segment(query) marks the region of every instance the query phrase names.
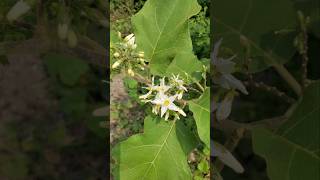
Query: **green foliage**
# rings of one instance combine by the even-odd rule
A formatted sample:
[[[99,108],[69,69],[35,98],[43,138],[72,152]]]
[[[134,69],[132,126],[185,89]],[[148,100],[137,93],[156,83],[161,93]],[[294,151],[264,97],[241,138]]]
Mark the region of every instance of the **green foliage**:
[[[137,44],[139,48],[145,52],[145,56],[150,62],[150,67],[151,73],[164,76],[165,70],[178,53],[186,52],[187,53],[192,51],[192,44],[188,27],[188,19],[199,12],[200,7],[195,0],[169,0],[164,1],[154,0],[149,0],[144,6],[132,19],[133,25],[135,29],[135,34],[137,38]]]
[[[275,180],[290,179],[294,180],[307,179],[314,180],[319,179],[320,175],[319,172],[320,164],[319,141],[320,143],[319,134],[319,127],[320,125],[319,120],[320,116],[319,111],[320,95],[319,97],[320,87],[320,82],[317,82],[310,85],[306,90],[303,97],[287,122],[280,127],[277,131],[273,133],[267,130],[259,128],[253,130],[253,143],[254,151],[265,158],[267,162],[268,173],[271,180]]]
[[[88,70],[88,66],[83,60],[73,57],[67,55],[59,54],[49,54],[44,57],[44,59],[45,63],[48,68],[49,74],[52,76],[58,76],[61,80],[64,83],[71,86],[76,84],[82,75],[84,75]]]
[[[190,53],[180,53],[175,57],[166,70],[166,74],[169,76],[171,74],[178,74],[185,79],[189,79],[189,77],[193,77],[191,78],[196,79],[196,72],[199,72],[202,68],[202,64],[193,53],[189,52]]]
[[[201,140],[205,143],[207,147],[210,147],[210,88],[207,88],[203,94],[199,99],[192,101],[189,102],[190,110],[193,112],[195,120],[197,125],[198,133],[200,137]]]
[[[239,1],[218,0],[214,2],[215,9],[212,16],[214,25],[213,33],[216,34],[214,38],[217,40],[223,37],[225,46],[231,49],[241,60],[237,60],[243,64],[248,64],[249,70],[251,72],[259,72],[276,63],[285,63],[293,56],[295,49],[293,45],[293,41],[295,33],[293,29],[297,26],[296,19],[296,15],[292,1],[288,0],[279,1],[275,0],[267,1],[262,0],[254,1],[249,0]],[[250,58],[251,62],[247,62]]]
[[[192,179],[196,177],[200,178],[209,175],[209,153],[205,154],[197,163],[192,165],[188,164],[188,156],[191,151],[200,145],[198,134],[206,144],[208,149],[210,145],[209,125],[210,121],[209,112],[210,91],[208,87],[202,96],[198,100],[190,101],[180,100],[186,103],[175,102],[185,110],[187,104],[193,112],[194,118],[191,112],[186,111],[186,117],[181,116],[179,121],[175,117],[174,120],[164,121],[164,118],[154,118],[149,115],[144,121],[144,133],[131,136],[126,140],[119,143],[112,150],[112,156],[114,160],[114,167],[112,172],[116,180],[117,179]],[[142,74],[134,78],[135,80],[124,78],[124,83],[130,97],[134,100],[140,101],[136,93],[141,89],[136,80],[144,84],[151,85],[142,81],[138,79],[152,80],[148,77],[142,77],[150,70],[150,75],[155,76],[155,84],[158,84],[159,77],[172,77],[172,73],[182,78],[181,82],[187,86],[191,86],[197,83],[198,87],[206,89],[199,84],[206,80],[205,73],[206,69],[204,66],[209,64],[198,60],[194,54],[189,29],[189,18],[195,15],[201,10],[196,0],[190,0],[186,1],[178,0],[170,1],[148,0],[139,12],[132,17],[132,22],[137,44],[137,49],[144,52],[144,58],[149,62]],[[193,20],[194,33],[199,35],[196,39],[205,36],[201,25],[197,28]],[[188,91],[183,95],[193,99],[201,95],[202,91],[196,91],[197,94]],[[116,33],[112,33],[112,42],[117,41]],[[201,110],[205,110],[204,116],[198,113],[199,105]],[[144,111],[147,115],[151,113],[150,109],[144,107]],[[136,121],[128,119],[123,121],[126,125],[130,121]],[[111,112],[115,115],[122,116],[116,112]],[[195,117],[199,121],[195,124]],[[201,42],[198,46],[204,46]],[[141,73],[137,69],[136,74]],[[206,129],[203,128],[207,125]]]
[[[189,24],[191,37],[193,46],[193,50],[199,59],[209,57],[210,51],[210,18],[206,16],[207,12],[207,7],[204,7],[196,16],[190,19]]]
[[[193,179],[187,163],[187,154],[196,146],[196,142],[195,138],[180,121],[174,122],[165,122],[159,118],[153,118],[149,116],[145,119],[144,126],[144,133],[132,136],[127,140],[117,145],[112,151],[112,156],[116,162],[116,166],[113,173],[117,179],[148,179],[152,180],[171,179]]]

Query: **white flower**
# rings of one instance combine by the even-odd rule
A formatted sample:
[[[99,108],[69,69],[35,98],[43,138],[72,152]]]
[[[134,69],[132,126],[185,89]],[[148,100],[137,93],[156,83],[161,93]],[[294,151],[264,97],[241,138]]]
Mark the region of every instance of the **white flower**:
[[[135,38],[134,34],[129,34],[129,35],[125,37],[124,41],[126,42],[125,45],[130,48],[134,49],[138,46],[135,44]]]
[[[187,92],[187,89],[184,85],[184,84],[183,80],[179,79],[179,75],[175,76],[176,75],[172,74],[173,77],[170,79],[172,80],[174,85],[178,87],[176,88],[180,89],[178,90],[178,94],[177,98],[180,99],[182,99],[184,91],[185,92]]]
[[[160,85],[158,86],[156,86],[155,90],[159,92],[159,94],[163,94],[168,91],[171,87],[172,86],[165,85],[165,78],[164,76],[161,80],[160,78]]]
[[[235,63],[231,61],[235,56],[230,57],[232,58],[226,59],[220,58],[218,57],[218,53],[219,47],[222,41],[221,39],[214,45],[214,49],[211,56],[213,64],[216,69],[219,73],[216,77],[213,78],[213,82],[220,85],[224,88],[229,89],[237,89],[241,91],[242,93],[247,94],[249,94],[248,93],[245,87],[242,83],[242,82],[237,79],[232,75],[231,74],[234,70]]]
[[[187,92],[187,89],[184,85],[184,81],[180,79],[179,80],[179,75],[175,76],[173,73],[172,77],[173,75],[172,79],[175,84],[176,84],[179,89],[184,91]]]
[[[139,98],[142,99],[147,99],[152,93],[154,91],[157,89],[157,86],[154,86],[154,77],[152,77],[152,84],[145,88],[148,90],[149,90],[148,93],[145,94],[140,96]]]
[[[155,100],[151,101],[151,103],[157,105],[161,107],[161,117],[169,110],[175,111],[180,113],[181,115],[186,116],[185,112],[181,109],[178,107],[173,103],[176,98],[176,95],[168,97],[167,95],[163,94],[158,94]]]

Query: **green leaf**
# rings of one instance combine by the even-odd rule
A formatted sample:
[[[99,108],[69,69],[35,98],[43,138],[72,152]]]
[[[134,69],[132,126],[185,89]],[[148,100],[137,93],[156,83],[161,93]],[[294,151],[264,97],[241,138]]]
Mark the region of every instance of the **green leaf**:
[[[68,85],[72,86],[76,84],[82,75],[86,73],[89,69],[89,67],[87,63],[80,59],[74,57],[68,56],[70,55],[59,54],[49,53],[51,54],[47,54],[44,58],[45,63],[51,76],[55,76],[58,75],[62,82]]]
[[[319,123],[320,115],[320,82],[313,83],[304,91],[304,96],[288,121],[274,133],[260,128],[253,130],[253,143],[254,151],[265,158],[267,162],[268,173],[271,180],[281,180],[285,179],[296,180],[306,179],[311,180],[318,180],[320,177],[319,168],[320,170],[320,136],[319,132],[320,122]]]
[[[194,78],[194,74],[202,69],[202,64],[192,52],[188,52],[190,53],[181,53],[177,54],[177,55],[172,62],[168,67],[166,71],[166,75],[169,76],[172,74],[178,74],[185,79],[189,79],[188,78],[186,74],[188,74],[188,76],[193,76]]]
[[[293,3],[289,0],[281,0],[283,1],[273,0],[266,1],[264,0],[245,0],[241,1],[225,0],[214,0],[213,23],[215,26],[213,34],[216,40],[222,38],[224,39],[223,44],[227,47],[235,51],[239,58],[244,59],[245,46],[250,49],[250,57],[253,63],[249,64],[249,72],[257,72],[265,69],[275,62],[280,63],[284,63],[294,55],[295,49],[293,45],[293,40],[295,32],[291,31],[296,27],[296,15],[294,10]],[[279,30],[283,30],[291,33],[285,33],[277,34],[274,32]]]
[[[207,146],[208,147],[210,147],[210,88],[207,88],[200,98],[196,100],[190,101],[189,104],[190,110],[193,112],[194,116],[197,126],[198,133],[200,138]]]
[[[200,7],[196,0],[148,0],[143,7],[132,19],[136,36],[138,48],[145,52],[146,58],[150,60],[150,69],[153,74],[162,75],[164,74],[166,69],[178,53],[185,52],[192,52],[192,43],[188,27],[188,20],[191,16],[195,15],[200,11]]]
[[[187,162],[187,156],[192,149],[196,147],[196,139],[188,129],[183,125],[182,121],[170,121],[166,122],[158,117],[153,118],[149,116],[145,119],[144,126],[144,133],[132,136],[125,141],[117,145],[112,151],[112,156],[115,161],[115,167],[113,170],[114,179],[137,180],[145,179],[152,180],[161,180],[165,179],[176,180],[185,179],[183,180],[192,179],[192,175]]]

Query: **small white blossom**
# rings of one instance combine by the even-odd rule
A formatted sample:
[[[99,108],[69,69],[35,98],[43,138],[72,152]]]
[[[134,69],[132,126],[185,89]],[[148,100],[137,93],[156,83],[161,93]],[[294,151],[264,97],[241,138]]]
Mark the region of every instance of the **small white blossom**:
[[[154,77],[152,77],[152,84],[145,88],[150,91],[147,91],[149,92],[143,95],[139,96],[140,99],[147,99],[152,93],[152,92],[156,90],[157,86],[154,85]]]
[[[183,80],[179,79],[179,75],[176,76],[173,74],[171,79],[173,83],[178,89],[178,94],[177,98],[180,99],[182,99],[184,91],[185,92],[187,92],[187,89],[184,85],[184,84]]]
[[[231,61],[235,56],[230,57],[232,58],[226,59],[220,58],[218,57],[218,53],[219,47],[222,41],[221,39],[215,44],[213,52],[211,56],[213,64],[216,69],[219,73],[216,77],[213,78],[213,82],[220,85],[224,88],[229,89],[237,89],[241,91],[242,93],[247,94],[249,94],[248,93],[245,87],[240,80],[237,79],[231,74],[234,70],[235,63]]]
[[[164,76],[161,80],[160,78],[160,85],[158,86],[156,86],[155,90],[158,91],[159,94],[163,94],[168,91],[171,87],[172,86],[165,85],[165,78]]]
[[[163,117],[163,116],[167,111],[168,110],[176,111],[177,112],[184,116],[186,116],[185,112],[180,108],[173,103],[176,98],[176,95],[168,97],[167,95],[163,94],[158,94],[158,95],[155,100],[151,101],[151,103],[156,105],[161,106],[161,112],[160,116]]]

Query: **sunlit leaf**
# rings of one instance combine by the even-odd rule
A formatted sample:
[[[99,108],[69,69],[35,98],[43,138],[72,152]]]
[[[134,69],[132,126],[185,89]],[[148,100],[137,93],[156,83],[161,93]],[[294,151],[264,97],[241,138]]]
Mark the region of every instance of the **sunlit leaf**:
[[[180,120],[176,122],[172,121],[167,122],[157,117],[153,118],[149,116],[144,120],[144,133],[132,136],[119,144],[112,150],[112,157],[114,158],[116,166],[113,171],[113,174],[116,179],[135,180],[147,179],[154,180],[162,180],[166,179],[175,180],[192,180],[192,175],[187,162],[187,157],[189,153],[196,145],[196,141],[194,137]]]
[[[193,112],[194,116],[197,126],[198,133],[200,138],[207,146],[208,147],[210,147],[210,88],[207,88],[203,94],[199,99],[192,101],[189,102],[189,106],[191,111]]]
[[[188,27],[188,20],[191,16],[195,15],[201,10],[196,0],[150,0],[145,3],[143,7],[132,19],[137,39],[138,48],[144,51],[146,56],[150,61],[150,66],[152,73],[162,75],[170,63],[178,53],[185,52],[192,52],[192,43]]]

